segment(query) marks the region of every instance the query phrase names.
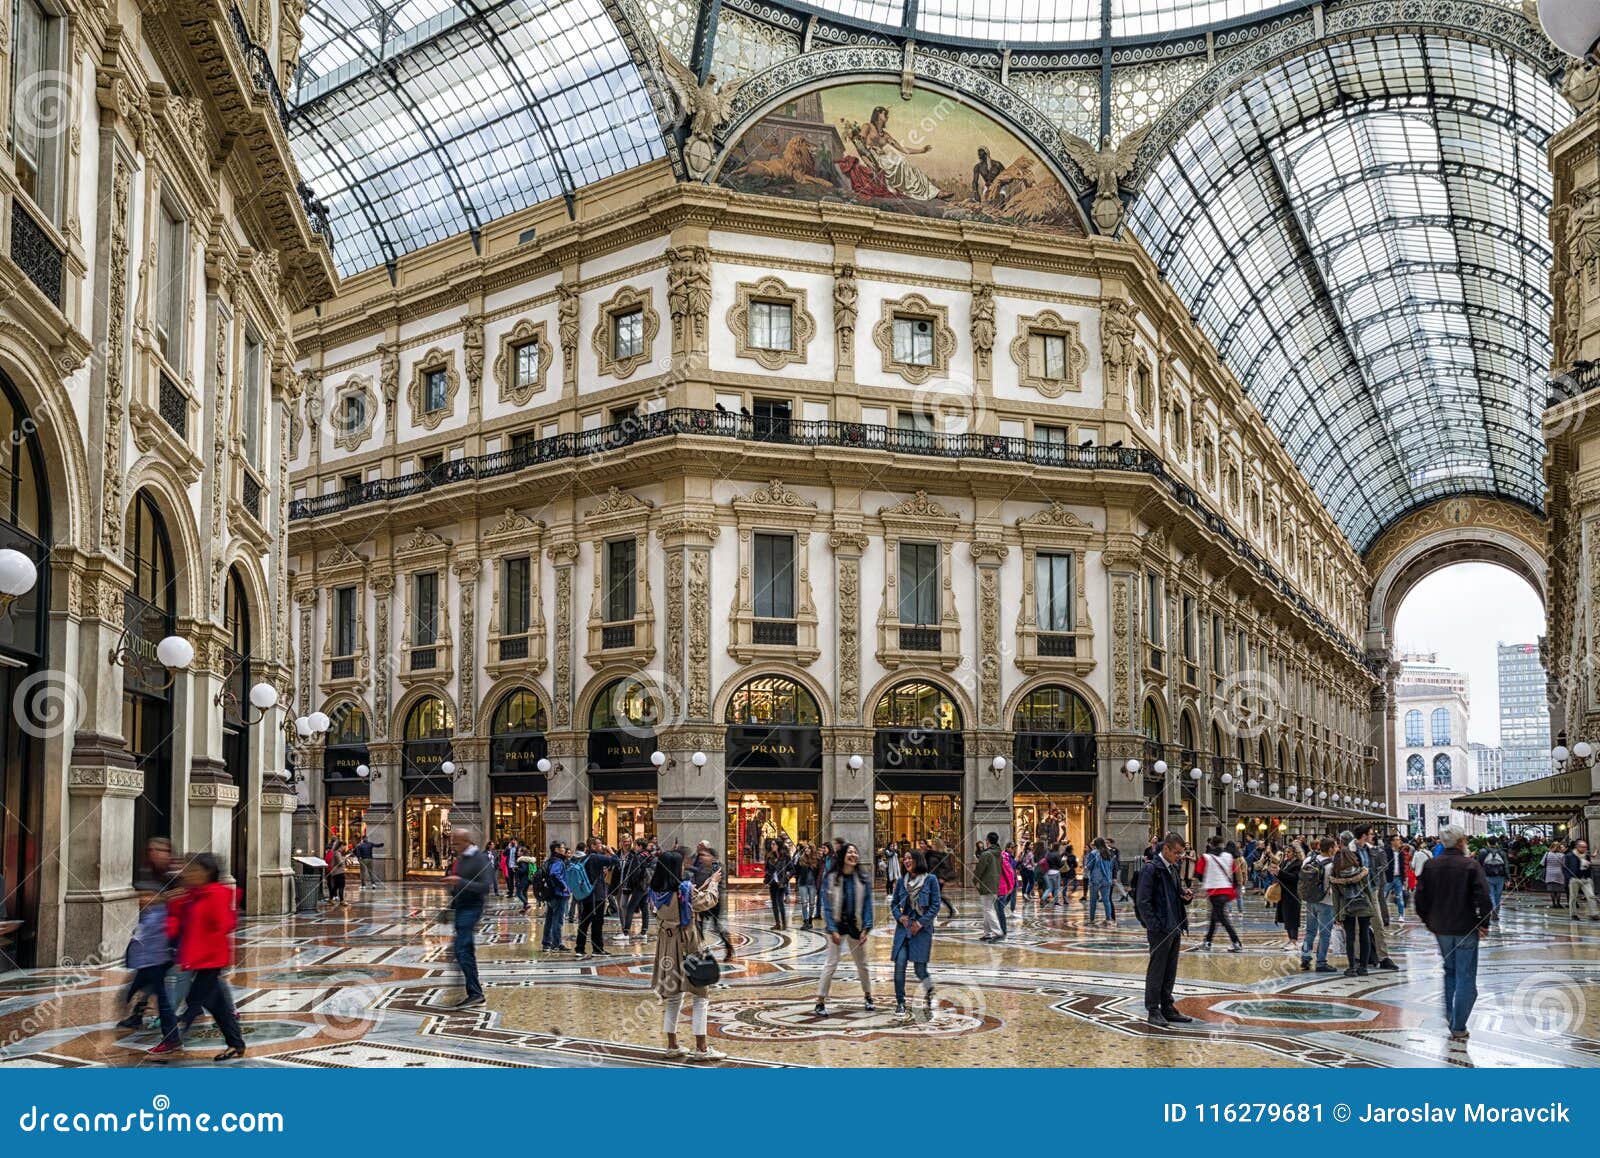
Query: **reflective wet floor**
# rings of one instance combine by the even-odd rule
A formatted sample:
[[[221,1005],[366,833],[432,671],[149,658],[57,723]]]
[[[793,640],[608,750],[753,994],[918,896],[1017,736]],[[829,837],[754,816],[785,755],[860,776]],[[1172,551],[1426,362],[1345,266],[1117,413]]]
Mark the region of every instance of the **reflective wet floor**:
[[[1600,1065],[1600,922],[1574,922],[1542,898],[1512,897],[1480,956],[1479,999],[1467,1044],[1449,1043],[1440,1011],[1441,969],[1433,938],[1410,917],[1387,930],[1399,970],[1358,977],[1305,972],[1259,896],[1247,897],[1239,922],[1245,951],[1201,950],[1198,935],[1187,938],[1176,993],[1191,1023],[1160,1031],[1145,1024],[1142,996],[1145,937],[1126,909],[1118,926],[1088,924],[1081,899],[1062,907],[1021,904],[1005,944],[984,945],[974,894],[957,892],[958,915],[937,928],[931,973],[937,987],[931,1009],[913,988],[909,1021],[895,1017],[889,929],[875,930],[869,945],[871,1012],[848,956],[838,969],[825,1016],[813,1012],[825,941],[820,929],[773,930],[764,895],[735,892],[730,902],[735,956],[710,1002],[710,1035],[726,1066],[1498,1066]],[[616,920],[607,920],[607,957],[540,952],[541,917],[494,897],[478,939],[486,1007],[452,1010],[461,995],[447,926],[433,923],[445,894],[410,884],[352,891],[349,907],[242,923],[238,964],[230,978],[250,1053],[242,1064],[329,1067],[685,1065],[664,1055],[660,1002],[649,989],[652,941],[618,941]],[[141,1029],[118,1028],[125,971],[114,966],[0,974],[0,1066],[206,1066],[223,1045],[208,1017],[193,1026],[181,1053],[153,1058],[146,1051],[159,1040],[153,1018]]]

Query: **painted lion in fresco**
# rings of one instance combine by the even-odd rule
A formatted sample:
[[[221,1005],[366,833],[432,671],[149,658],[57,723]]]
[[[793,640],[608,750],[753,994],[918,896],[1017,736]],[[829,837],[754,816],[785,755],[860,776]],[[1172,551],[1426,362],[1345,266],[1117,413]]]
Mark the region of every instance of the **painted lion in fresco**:
[[[771,158],[749,161],[740,170],[741,176],[776,182],[790,182],[799,187],[835,188],[832,183],[816,175],[815,153],[809,141],[802,136],[793,136],[788,141],[780,154]]]

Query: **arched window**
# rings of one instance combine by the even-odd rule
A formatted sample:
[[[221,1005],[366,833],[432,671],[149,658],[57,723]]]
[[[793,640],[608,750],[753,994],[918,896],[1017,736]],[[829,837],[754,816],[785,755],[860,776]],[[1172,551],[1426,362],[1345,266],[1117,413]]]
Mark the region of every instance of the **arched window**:
[[[1423,757],[1418,754],[1413,754],[1407,758],[1406,771],[1406,788],[1413,791],[1422,790],[1426,787],[1425,778],[1425,763]]]
[[[345,701],[337,706],[329,713],[332,719],[332,726],[328,734],[327,745],[332,746],[367,744],[370,737],[370,729],[365,712],[360,706],[350,701]]]
[[[1434,746],[1450,745],[1451,741],[1451,715],[1449,709],[1441,707],[1433,710],[1431,717],[1431,739]]]
[[[43,474],[37,454],[39,440],[35,435],[32,421],[11,393],[7,383],[0,381],[0,522],[20,530],[35,540],[42,540],[45,536]]]
[[[1196,727],[1193,717],[1186,711],[1181,715],[1179,733],[1181,745],[1186,752],[1193,754],[1198,751],[1198,740]]]
[[[534,693],[525,689],[517,689],[508,693],[502,698],[493,715],[491,722],[491,734],[504,735],[516,733],[543,732],[547,729],[546,713],[542,704]]]
[[[1095,731],[1093,716],[1088,705],[1080,695],[1065,687],[1051,685],[1034,689],[1026,695],[1018,706],[1014,716],[1014,730],[1018,732],[1069,734],[1091,734]]]
[[[766,727],[820,726],[820,711],[814,696],[796,681],[783,676],[768,676],[751,679],[739,687],[730,698],[726,712],[726,723],[733,725]]]
[[[954,731],[962,728],[960,712],[953,700],[943,689],[934,684],[922,681],[908,681],[891,687],[880,699],[875,709],[873,722],[875,727]]]
[[[224,595],[224,625],[230,641],[226,657],[228,668],[233,673],[230,687],[224,690],[232,693],[231,699],[225,701],[225,721],[235,725],[241,724],[247,709],[249,689],[252,683],[251,644],[251,625],[243,581],[236,567],[230,569]]]
[[[139,609],[153,608],[171,615],[175,613],[175,588],[172,550],[165,522],[151,496],[142,490],[135,496],[125,543],[125,561],[134,574],[130,592],[142,605]]]
[[[408,713],[403,732],[404,740],[408,742],[444,739],[449,737],[453,728],[453,720],[449,709],[441,699],[429,696],[417,702]]]
[[[124,600],[124,624],[127,631],[128,662],[124,665],[124,738],[127,749],[144,776],[144,789],[135,803],[132,849],[142,851],[151,837],[171,834],[173,805],[171,684],[154,655],[157,642],[175,632],[176,608],[173,552],[165,521],[150,493],[141,490],[134,496],[125,526],[124,559],[133,576]],[[131,863],[140,863],[136,854]]]
[[[1433,763],[1433,788],[1450,788],[1452,784],[1452,762],[1449,754],[1441,753],[1435,756]]]
[[[607,730],[653,728],[662,720],[664,713],[660,697],[651,686],[639,679],[625,678],[613,682],[605,687],[596,698],[590,712],[590,730]]]
[[[1143,709],[1142,720],[1142,729],[1147,740],[1157,745],[1163,741],[1163,734],[1159,712],[1154,701],[1147,698]]]
[[[1423,727],[1423,717],[1420,709],[1411,709],[1405,714],[1404,725],[1405,744],[1411,746],[1421,746],[1425,743]]]

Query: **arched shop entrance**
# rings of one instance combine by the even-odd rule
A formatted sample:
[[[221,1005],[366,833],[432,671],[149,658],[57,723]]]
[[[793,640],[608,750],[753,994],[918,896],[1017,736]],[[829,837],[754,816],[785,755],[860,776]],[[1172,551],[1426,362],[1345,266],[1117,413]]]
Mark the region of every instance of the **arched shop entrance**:
[[[449,707],[437,696],[428,696],[415,703],[406,716],[403,732],[402,778],[404,790],[402,867],[407,876],[423,878],[443,877],[450,860],[450,821],[453,798],[453,780],[441,767],[451,757],[453,717]]]
[[[366,713],[358,704],[347,701],[336,706],[330,714],[332,721],[324,752],[323,779],[325,806],[325,839],[338,839],[350,844],[358,843],[366,833],[365,814],[369,806],[369,777],[363,778],[356,770],[370,766],[369,742],[370,730]]]
[[[588,777],[591,796],[590,833],[614,848],[636,839],[653,839],[656,831],[655,814],[658,802],[657,773],[650,759],[656,748],[656,729],[664,716],[663,700],[656,688],[635,677],[626,677],[607,684],[596,697],[589,713]]]
[[[1094,717],[1086,701],[1078,693],[1059,685],[1045,685],[1027,692],[1013,714],[1013,830],[1019,842],[1053,839],[1071,842],[1080,855],[1096,826],[1097,749]]]
[[[38,576],[34,589],[14,601],[6,615],[0,615],[0,780],[0,920],[21,921],[21,928],[11,936],[8,950],[0,940],[0,973],[11,963],[25,968],[36,964],[39,906],[39,875],[43,826],[44,779],[40,773],[42,739],[22,723],[30,713],[27,689],[38,688],[41,695],[50,683],[36,678],[48,663],[47,609],[49,605],[49,521],[47,483],[37,453],[38,439],[27,436],[33,424],[5,377],[0,374],[0,548],[19,551],[36,565]],[[19,690],[25,699],[22,711],[17,708]]]
[[[1177,753],[1168,754],[1166,746],[1166,738],[1160,713],[1153,699],[1146,699],[1141,712],[1141,730],[1145,738],[1144,753],[1140,774],[1142,778],[1142,792],[1148,817],[1147,828],[1153,833],[1164,832],[1172,826],[1164,812],[1165,808],[1167,778],[1179,770],[1170,768],[1165,776],[1156,770],[1156,761],[1161,760],[1171,764],[1171,757]]]
[[[547,717],[542,703],[532,690],[517,688],[502,697],[491,718],[490,763],[491,818],[490,835],[499,845],[514,838],[523,846],[541,850],[545,842],[545,809],[548,798],[547,774],[538,769],[547,754]]]
[[[224,592],[224,626],[229,638],[224,657],[224,669],[229,675],[223,699],[223,760],[239,796],[232,815],[231,872],[243,903],[248,889],[248,864],[252,837],[250,818],[255,809],[250,770],[250,710],[249,691],[254,682],[255,665],[252,650],[252,627],[243,580],[236,568],[230,568]]]
[[[965,860],[962,809],[965,757],[962,716],[953,698],[939,685],[919,679],[897,683],[882,695],[874,709],[874,841],[878,847],[894,841],[903,845],[923,839],[942,839],[959,860]]]
[[[792,843],[818,841],[822,763],[821,714],[815,698],[799,683],[781,675],[750,679],[732,694],[726,712],[725,762],[727,778],[727,848],[733,881],[759,881],[763,874],[764,841],[786,835]]]
[[[134,498],[125,536],[125,561],[132,573],[132,582],[124,601],[124,623],[129,657],[124,668],[123,732],[125,743],[143,777],[143,791],[135,803],[132,838],[134,874],[138,874],[144,849],[151,836],[171,836],[173,797],[172,750],[172,677],[155,656],[158,643],[176,630],[176,586],[171,545],[166,524],[151,494],[141,490]]]

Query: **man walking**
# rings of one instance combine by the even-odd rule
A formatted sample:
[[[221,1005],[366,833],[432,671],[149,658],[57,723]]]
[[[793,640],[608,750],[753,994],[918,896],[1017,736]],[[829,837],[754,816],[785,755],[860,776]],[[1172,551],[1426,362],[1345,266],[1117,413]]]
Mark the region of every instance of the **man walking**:
[[[1162,841],[1158,855],[1144,864],[1138,877],[1135,896],[1135,913],[1146,931],[1150,952],[1145,981],[1145,1001],[1149,1025],[1162,1029],[1194,1020],[1178,1011],[1175,1002],[1174,989],[1183,933],[1188,927],[1186,904],[1193,893],[1178,886],[1177,871],[1186,843],[1177,833],[1168,833]]]
[[[1469,1037],[1467,1025],[1477,995],[1476,978],[1480,936],[1486,932],[1493,910],[1484,868],[1466,852],[1468,839],[1464,829],[1450,824],[1439,833],[1443,851],[1431,858],[1419,878],[1413,906],[1425,925],[1436,937],[1443,964],[1445,1013],[1451,1042],[1465,1042]]]
[[[986,933],[979,939],[985,943],[998,943],[1005,938],[1005,923],[999,897],[1002,868],[1001,853],[997,833],[992,832],[987,835],[987,843],[978,858],[975,870],[975,880]]]
[[[567,865],[567,850],[563,841],[555,840],[550,843],[550,855],[543,870],[546,902],[546,913],[541,945],[542,950],[548,952],[564,952],[568,949],[561,940],[566,909],[571,894],[565,880],[565,873]]]
[[[1408,851],[1400,834],[1391,834],[1389,841],[1385,870],[1386,888],[1389,899],[1393,901],[1399,920],[1404,923],[1407,892],[1406,883],[1409,860]]]
[[[1382,914],[1384,893],[1386,886],[1386,854],[1376,844],[1373,826],[1368,822],[1354,827],[1352,849],[1359,855],[1362,866],[1368,870],[1366,881],[1373,914]],[[1370,923],[1375,961],[1365,963],[1386,971],[1398,971],[1399,967],[1390,956],[1382,920],[1375,920]]]
[[[1485,846],[1477,855],[1476,859],[1482,867],[1486,877],[1493,909],[1493,919],[1497,923],[1500,919],[1500,906],[1508,878],[1509,860],[1501,839],[1497,836],[1489,836]]]
[[[734,959],[733,946],[724,926],[722,904],[727,891],[718,889],[716,904],[709,910],[695,913],[698,932],[703,940],[707,926],[714,928],[722,943],[725,952],[724,963],[731,963]],[[704,885],[706,881],[722,871],[722,866],[715,852],[706,841],[702,841],[698,844],[690,871],[693,885],[697,889]]]
[[[623,858],[619,876],[619,916],[621,927],[617,940],[632,940],[633,913],[638,912],[640,919],[640,940],[648,936],[649,909],[646,900],[646,892],[654,864],[644,840],[636,838]]]
[[[1308,854],[1301,867],[1297,889],[1303,912],[1305,929],[1300,961],[1302,972],[1311,970],[1314,953],[1316,973],[1338,972],[1327,960],[1334,921],[1334,907],[1330,889],[1329,874],[1337,842],[1331,837],[1323,837]]]
[[[455,959],[461,972],[465,995],[456,1008],[469,1008],[484,1005],[486,1000],[480,983],[475,950],[475,935],[489,893],[494,883],[495,868],[488,856],[478,848],[471,830],[459,826],[452,829],[451,838],[456,857],[445,883],[452,891],[450,907],[453,914]]]
[[[1592,869],[1588,855],[1587,842],[1581,839],[1573,842],[1564,859],[1567,879],[1569,918],[1576,921],[1580,916],[1579,908],[1582,901],[1585,915],[1590,919],[1600,921],[1600,906],[1597,902],[1592,877]]]

